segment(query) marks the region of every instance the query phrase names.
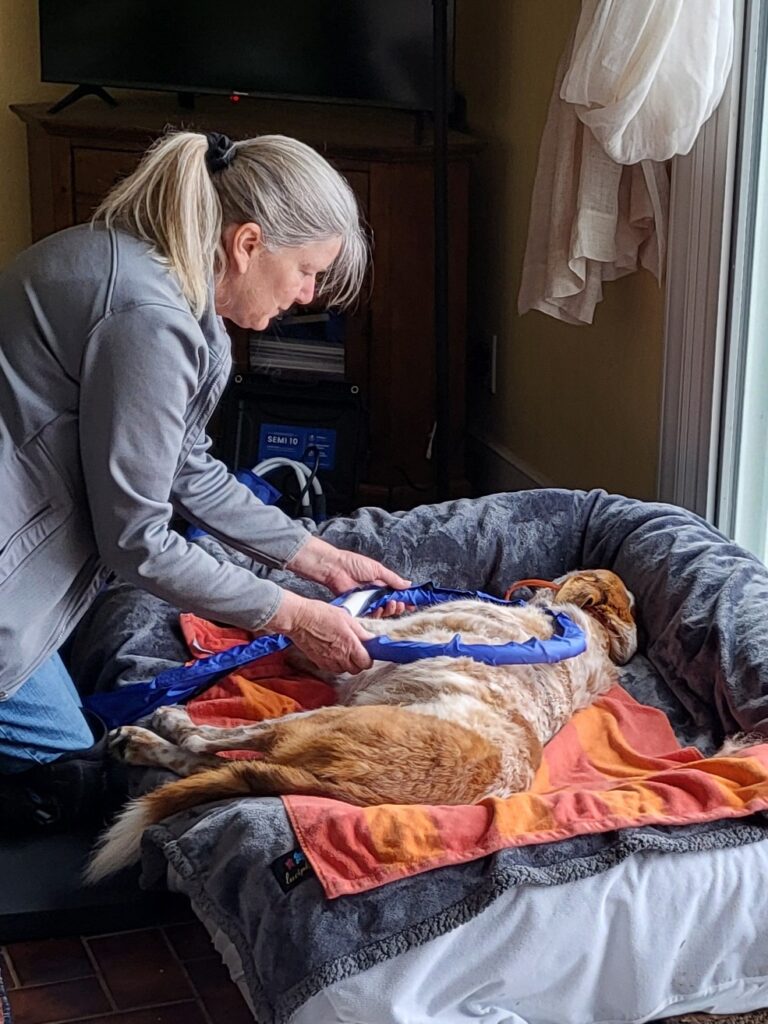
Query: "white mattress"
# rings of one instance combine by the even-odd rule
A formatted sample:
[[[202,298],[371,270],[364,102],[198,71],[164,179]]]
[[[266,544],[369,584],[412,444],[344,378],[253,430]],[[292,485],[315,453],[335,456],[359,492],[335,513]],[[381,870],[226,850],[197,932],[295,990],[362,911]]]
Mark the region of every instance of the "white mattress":
[[[728,850],[674,854],[638,854],[602,874],[556,887],[520,886],[511,888],[476,918],[446,935],[330,987],[310,999],[291,1019],[292,1024],[455,1024],[481,1020],[485,1024],[610,1024],[647,1021],[684,1012],[737,1013],[768,1006],[768,840]],[[211,931],[235,981],[243,988],[242,974],[233,949],[212,926]]]

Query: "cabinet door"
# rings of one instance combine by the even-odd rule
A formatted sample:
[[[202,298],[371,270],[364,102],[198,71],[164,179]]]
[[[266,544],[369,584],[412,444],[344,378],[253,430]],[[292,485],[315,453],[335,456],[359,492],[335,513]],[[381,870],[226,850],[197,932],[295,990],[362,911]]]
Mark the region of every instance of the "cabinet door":
[[[81,223],[89,220],[95,209],[113,185],[134,170],[142,156],[141,151],[131,150],[115,150],[73,145],[72,154],[74,205],[75,223]]]

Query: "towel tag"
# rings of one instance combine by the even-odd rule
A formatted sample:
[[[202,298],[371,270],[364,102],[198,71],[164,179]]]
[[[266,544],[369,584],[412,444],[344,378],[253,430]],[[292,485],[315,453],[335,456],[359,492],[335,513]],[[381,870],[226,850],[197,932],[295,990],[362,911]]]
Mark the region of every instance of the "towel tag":
[[[315,874],[312,867],[302,850],[297,848],[273,861],[270,866],[275,877],[283,892],[287,892],[294,888],[303,881]]]

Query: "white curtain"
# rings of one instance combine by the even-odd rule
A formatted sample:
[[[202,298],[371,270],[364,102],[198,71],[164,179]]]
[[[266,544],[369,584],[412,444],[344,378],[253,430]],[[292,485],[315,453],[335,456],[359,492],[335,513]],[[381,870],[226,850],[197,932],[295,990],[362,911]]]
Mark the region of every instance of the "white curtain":
[[[520,314],[534,308],[570,323],[592,323],[595,307],[602,297],[602,284],[645,266],[661,280],[665,258],[669,189],[667,159],[690,150],[700,129],[720,101],[730,69],[733,43],[733,0],[583,0],[579,22],[560,62],[541,143],[518,306]]]

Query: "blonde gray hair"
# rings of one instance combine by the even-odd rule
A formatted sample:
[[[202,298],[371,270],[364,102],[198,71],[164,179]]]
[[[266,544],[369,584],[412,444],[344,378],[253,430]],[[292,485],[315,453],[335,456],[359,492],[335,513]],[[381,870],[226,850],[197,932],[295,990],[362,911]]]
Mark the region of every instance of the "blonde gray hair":
[[[270,250],[341,238],[340,253],[318,282],[318,294],[324,296],[329,306],[345,306],[352,302],[362,287],[368,259],[368,245],[355,196],[347,182],[320,154],[306,144],[282,135],[266,135],[233,143],[232,159],[226,167],[211,174],[206,163],[208,140],[204,134],[182,131],[164,135],[151,146],[134,172],[113,187],[94,214],[94,219],[129,232],[150,244],[160,258],[172,268],[195,315],[199,317],[207,305],[212,277],[217,278],[226,271],[226,257],[220,237],[229,224],[254,223],[260,227],[264,244]]]

